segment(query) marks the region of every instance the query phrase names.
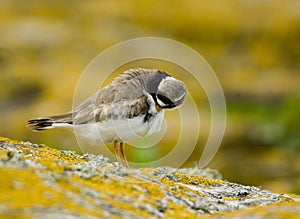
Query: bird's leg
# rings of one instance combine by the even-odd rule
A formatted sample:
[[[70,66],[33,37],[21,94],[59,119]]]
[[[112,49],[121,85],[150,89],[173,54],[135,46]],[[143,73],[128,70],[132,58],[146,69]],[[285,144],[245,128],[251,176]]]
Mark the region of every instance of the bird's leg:
[[[120,142],[120,153],[123,165],[127,168],[129,168],[128,162],[125,155],[124,144],[123,142]]]
[[[117,162],[121,163],[122,162],[120,156],[119,157],[119,152],[118,141],[114,141],[114,153],[116,157],[117,161]]]

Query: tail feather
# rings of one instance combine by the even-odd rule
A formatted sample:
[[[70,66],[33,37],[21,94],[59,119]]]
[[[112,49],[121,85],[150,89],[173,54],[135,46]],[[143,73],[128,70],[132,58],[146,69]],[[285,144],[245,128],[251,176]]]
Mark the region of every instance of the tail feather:
[[[36,119],[28,120],[28,127],[32,129],[34,131],[40,131],[53,128],[55,127],[59,127],[60,126],[59,124],[61,124],[62,127],[64,123],[65,124],[67,125],[69,124],[73,124],[72,119],[72,113],[67,113],[69,114],[58,115],[52,116],[48,116]]]

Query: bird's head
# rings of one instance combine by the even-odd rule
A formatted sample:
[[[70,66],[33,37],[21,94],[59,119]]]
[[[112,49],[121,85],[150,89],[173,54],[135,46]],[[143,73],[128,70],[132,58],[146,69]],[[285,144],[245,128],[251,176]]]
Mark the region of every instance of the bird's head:
[[[167,77],[161,81],[158,87],[158,89],[156,95],[157,104],[162,108],[167,109],[171,109],[179,107],[183,102],[186,94],[186,88],[183,82],[172,77]]]

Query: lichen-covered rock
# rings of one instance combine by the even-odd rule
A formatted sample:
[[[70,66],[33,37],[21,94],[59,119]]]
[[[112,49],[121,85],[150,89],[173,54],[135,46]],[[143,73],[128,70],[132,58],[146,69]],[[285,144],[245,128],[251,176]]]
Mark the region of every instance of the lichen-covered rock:
[[[239,218],[260,218],[276,216],[277,217],[300,217],[300,208],[299,197],[292,197],[272,193],[253,186],[245,186],[220,180],[220,175],[214,170],[202,170],[195,168],[177,170],[169,167],[134,169],[127,169],[115,162],[111,163],[108,159],[100,155],[86,154],[82,156],[70,151],[61,151],[44,146],[27,142],[14,141],[6,138],[0,138],[0,217],[9,218],[101,218],[195,218],[200,217],[215,218],[230,218],[239,214]]]

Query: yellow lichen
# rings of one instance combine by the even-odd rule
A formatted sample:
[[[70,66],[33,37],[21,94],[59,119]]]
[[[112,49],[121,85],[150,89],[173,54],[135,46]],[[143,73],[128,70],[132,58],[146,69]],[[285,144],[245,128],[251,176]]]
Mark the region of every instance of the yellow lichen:
[[[194,212],[189,211],[184,205],[182,205],[176,204],[172,202],[168,202],[169,207],[170,208],[165,211],[165,218],[183,218],[188,219],[193,218],[197,218],[197,217]]]
[[[22,142],[23,141],[13,140],[8,138],[2,137],[0,137],[0,142],[6,142],[12,144],[21,144]]]
[[[175,174],[178,178],[178,181],[184,184],[193,184],[197,183],[198,184],[211,185],[215,185],[224,184],[224,181],[220,180],[216,180],[207,178],[201,176],[189,175],[181,173],[176,172]]]
[[[226,201],[236,201],[241,199],[237,197],[227,197],[223,196],[222,199]]]
[[[10,144],[16,144],[22,158],[27,161],[33,161],[31,165],[23,166],[19,168],[13,167],[0,166],[0,203],[12,212],[9,216],[11,219],[15,214],[19,218],[26,217],[21,213],[24,209],[33,209],[37,206],[47,208],[53,208],[62,209],[73,214],[84,215],[90,215],[101,218],[105,217],[103,210],[104,206],[110,206],[110,208],[118,209],[129,214],[147,218],[155,217],[152,211],[158,211],[160,205],[160,201],[169,195],[176,199],[189,201],[195,203],[197,197],[208,196],[208,194],[203,194],[198,190],[190,188],[189,185],[204,187],[210,187],[217,185],[224,184],[224,181],[209,179],[199,176],[186,175],[182,173],[173,173],[169,177],[160,177],[153,175],[154,168],[148,168],[138,170],[143,176],[129,172],[121,176],[110,174],[116,171],[116,166],[102,166],[96,167],[96,174],[86,179],[76,175],[73,169],[75,164],[90,161],[77,156],[44,146],[33,145],[0,137],[0,141],[5,141]],[[165,218],[198,218],[193,209],[188,207],[181,202],[174,202],[169,199],[163,200],[168,206],[162,210]],[[300,205],[289,198],[281,197],[281,203],[263,207],[250,208],[246,211],[236,211],[237,215],[258,213],[261,211],[263,215],[273,215],[263,213],[264,209],[275,209],[277,207]],[[0,159],[6,165],[17,153],[4,148],[0,152]],[[229,197],[223,197],[223,201],[234,201],[240,199]],[[279,213],[284,218],[292,215],[283,211]],[[121,215],[112,213],[109,218],[119,218]],[[221,215],[231,216],[235,213],[222,213]],[[248,199],[253,199],[258,197],[247,196]],[[200,217],[210,217],[210,215],[204,215]]]
[[[13,157],[14,153],[15,152],[10,151],[2,150],[0,152],[0,160],[5,161],[7,161]]]
[[[93,210],[87,209],[68,198],[65,193],[66,189],[70,192],[72,189],[72,184],[65,182],[64,183],[63,189],[57,189],[49,185],[45,184],[44,180],[36,174],[34,169],[25,170],[5,167],[0,167],[1,174],[0,177],[0,203],[8,207],[12,211],[18,211],[37,206],[44,207],[55,206],[59,208],[62,208],[68,211],[76,213],[81,214],[87,213],[92,215],[103,216],[100,210]]]
[[[85,162],[87,160],[73,156],[68,156],[57,150],[49,147],[39,147],[38,149],[31,146],[24,147],[20,146],[19,145],[18,149],[21,150],[27,154],[27,157],[25,154],[25,158],[36,162],[39,163],[53,171],[61,173],[65,170],[65,166],[71,165],[75,163]]]
[[[73,176],[72,179],[77,182],[88,188],[94,189],[95,191],[99,192],[101,200],[102,200],[108,203],[113,207],[118,209],[122,209],[132,214],[141,216],[147,218],[152,216],[148,212],[141,209],[136,208],[132,203],[128,203],[121,201],[120,197],[128,196],[132,200],[136,200],[140,196],[144,196],[143,192],[134,188],[133,184],[129,183],[125,183],[112,179],[108,181],[103,180],[103,178],[95,177],[90,180],[86,180],[76,176]],[[149,200],[149,196],[148,199],[141,200],[140,204],[141,206],[146,205]]]

